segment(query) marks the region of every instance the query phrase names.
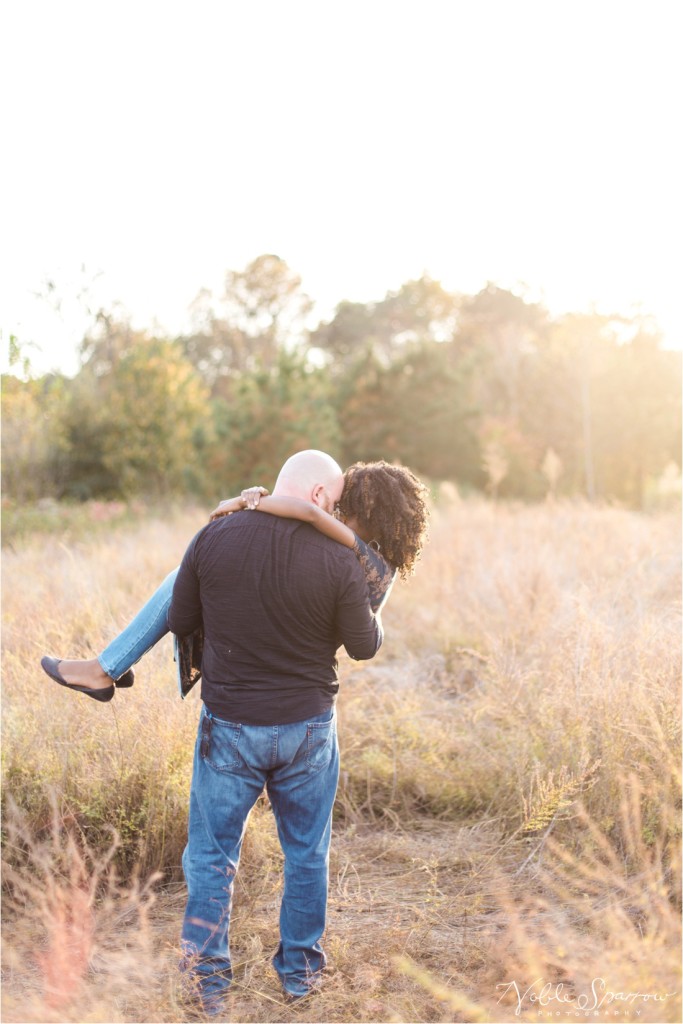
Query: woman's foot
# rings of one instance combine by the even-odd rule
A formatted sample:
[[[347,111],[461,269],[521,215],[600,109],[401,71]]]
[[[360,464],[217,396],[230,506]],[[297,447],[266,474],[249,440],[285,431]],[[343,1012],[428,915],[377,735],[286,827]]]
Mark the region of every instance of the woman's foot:
[[[95,658],[87,660],[61,660],[58,664],[59,673],[68,684],[85,687],[92,689],[107,689],[112,686],[113,681],[111,677],[104,672],[97,658]]]
[[[91,686],[80,683],[71,683],[67,681],[60,671],[60,666],[62,662],[58,659],[45,655],[41,660],[41,666],[46,673],[59,684],[91,697],[99,702],[109,702],[115,694],[115,685],[110,678],[108,686],[97,685]]]

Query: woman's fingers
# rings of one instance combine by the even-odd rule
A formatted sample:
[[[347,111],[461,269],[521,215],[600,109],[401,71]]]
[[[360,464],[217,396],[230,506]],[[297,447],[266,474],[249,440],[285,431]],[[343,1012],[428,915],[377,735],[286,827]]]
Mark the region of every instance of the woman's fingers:
[[[221,501],[217,507],[210,513],[209,520],[210,522],[216,519],[229,514],[228,509],[224,506],[227,506],[229,502],[229,498],[228,500]]]
[[[221,501],[217,507],[210,513],[209,520],[211,522],[218,518],[229,514],[233,511],[237,511],[239,507],[253,509],[257,508],[261,497],[269,494],[268,488],[259,486],[255,486],[242,491],[239,503],[234,498]]]
[[[241,497],[244,502],[247,509],[256,509],[260,502],[262,496],[268,495],[268,491],[266,488],[258,486],[255,486],[245,489],[241,493]]]

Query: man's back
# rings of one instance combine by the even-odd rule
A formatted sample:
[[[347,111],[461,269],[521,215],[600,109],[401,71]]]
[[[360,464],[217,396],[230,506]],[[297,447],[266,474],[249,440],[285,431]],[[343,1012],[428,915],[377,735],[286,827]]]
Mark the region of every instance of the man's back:
[[[353,658],[372,658],[382,642],[381,628],[370,610],[364,578],[353,553],[305,524],[256,512],[241,512],[214,522],[197,534],[186,553],[176,584],[169,620],[171,630],[185,636],[203,621],[205,638],[202,671],[202,698],[211,712],[221,718],[253,725],[288,724],[323,712],[333,705],[338,688],[335,653],[342,643]]]

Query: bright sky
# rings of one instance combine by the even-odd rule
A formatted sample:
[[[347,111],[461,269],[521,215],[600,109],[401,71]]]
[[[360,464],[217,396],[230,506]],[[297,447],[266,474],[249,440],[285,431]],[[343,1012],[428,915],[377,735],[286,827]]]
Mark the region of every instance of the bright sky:
[[[522,282],[553,311],[598,309],[654,313],[670,346],[683,346],[679,264],[670,251],[681,239],[680,74],[679,4],[652,0],[552,0],[184,0],[14,0],[2,9],[2,112],[0,318],[4,350],[10,333],[39,345],[35,366],[76,370],[75,349],[86,323],[75,294],[96,272],[95,300],[122,303],[137,325],[182,330],[190,303],[202,285],[218,291],[226,269],[240,269],[262,252],[278,253],[299,275],[322,317],[342,299],[373,300],[426,270],[453,290],[474,293],[489,280],[514,289]],[[64,298],[61,318],[33,296],[50,276]]]

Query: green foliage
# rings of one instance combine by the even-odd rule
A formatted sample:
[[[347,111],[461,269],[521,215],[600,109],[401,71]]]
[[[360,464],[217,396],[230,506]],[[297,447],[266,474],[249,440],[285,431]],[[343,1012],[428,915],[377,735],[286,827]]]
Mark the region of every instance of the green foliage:
[[[545,492],[545,487],[541,476],[542,454],[538,437],[524,433],[515,419],[510,417],[483,416],[478,425],[478,433],[483,465],[488,477],[487,489],[495,496],[506,496],[523,495],[528,498],[542,498]]]
[[[235,384],[228,399],[214,401],[214,415],[216,442],[208,456],[209,480],[224,498],[228,492],[238,492],[245,485],[258,483],[271,486],[281,465],[292,452],[308,448],[319,448],[337,456],[339,449],[338,427],[331,402],[330,386],[327,376],[321,371],[312,367],[299,354],[281,351],[273,368],[261,367],[252,372],[244,373]]]
[[[279,353],[290,341],[303,333],[305,319],[312,307],[311,299],[301,289],[301,279],[278,256],[267,254],[255,258],[243,271],[227,271],[223,295],[217,299],[204,288],[196,298],[192,308],[195,331],[180,340],[187,358],[191,361],[215,395],[226,395],[231,380],[245,372],[255,372],[260,367],[272,368],[277,362]]]
[[[458,479],[477,483],[476,441],[470,424],[473,418],[467,395],[468,381],[466,369],[459,363],[450,346],[428,340],[406,346],[387,367],[375,356],[358,360],[340,382],[337,397],[345,463],[380,459],[401,461],[415,471],[437,479]]]
[[[346,821],[372,820],[393,815],[406,821],[422,813],[445,820],[455,820],[484,811],[493,804],[500,791],[499,780],[492,778],[483,779],[459,759],[452,729],[447,720],[442,723],[424,722],[418,700],[412,703],[403,696],[399,702],[387,697],[387,710],[364,723],[352,712],[349,717],[353,727],[354,742],[350,751],[341,743],[345,769],[336,809],[337,816]]]
[[[553,319],[541,305],[490,283],[475,296],[455,296],[425,274],[374,302],[340,302],[333,318],[306,335],[305,323],[312,307],[299,278],[280,257],[265,254],[227,276],[221,297],[202,291],[193,305],[194,331],[173,341],[133,329],[121,312],[99,312],[81,347],[83,366],[74,380],[51,376],[32,380],[24,345],[10,337],[10,357],[25,375],[3,377],[3,438],[4,494],[15,504],[52,496],[78,500],[192,493],[211,501],[256,480],[271,483],[282,461],[295,450],[311,446],[328,450],[345,464],[376,459],[399,461],[433,480],[447,480],[497,496],[528,499],[577,494],[643,507],[656,504],[658,481],[665,471],[672,480],[680,463],[681,406],[680,353],[663,351],[654,326],[645,319],[574,314]]]
[[[197,465],[197,449],[202,441],[201,426],[207,421],[206,390],[176,343],[138,335],[116,356],[107,373],[99,374],[97,365],[87,364],[72,384],[64,412],[64,419],[72,457],[64,494],[79,498],[104,495],[166,494],[185,490],[201,476],[201,467]]]
[[[2,376],[2,443],[3,493],[20,502],[36,500],[45,495],[55,494],[59,490],[62,459],[67,453],[68,447],[64,424],[60,417],[65,381],[51,375],[37,379],[21,380],[9,373]]]
[[[146,490],[158,493],[169,493],[183,488],[187,483],[186,472],[193,465],[195,431],[205,415],[206,392],[175,343],[154,340],[136,345],[118,364],[111,378],[110,422],[104,445],[103,464],[118,479],[123,493],[131,494]]]
[[[616,498],[633,507],[643,507],[649,479],[659,477],[669,462],[680,459],[681,411],[681,353],[661,350],[659,338],[646,323],[602,316],[571,314],[548,325],[535,358],[528,361],[528,370],[521,390],[520,427],[527,437],[541,440],[559,456],[562,468],[559,490],[562,494],[585,493],[590,497]],[[518,486],[511,493],[521,493]]]
[[[596,457],[596,479],[601,493],[617,496],[627,504],[636,507],[643,507],[648,476],[659,476],[668,462],[679,455],[681,439],[680,422],[680,353],[661,351],[656,337],[639,331],[629,342],[610,348],[593,392],[594,433]]]
[[[453,336],[456,322],[457,302],[455,297],[444,290],[440,283],[424,275],[420,280],[406,282],[397,292],[389,292],[380,302],[363,304],[344,301],[338,305],[333,319],[327,323],[321,323],[311,336],[311,345],[322,350],[332,357],[334,370],[355,362],[366,352],[372,352],[384,362],[391,361],[407,343],[450,340]]]
[[[64,541],[80,540],[100,532],[111,533],[112,529],[131,524],[149,511],[143,503],[126,503],[119,501],[95,501],[77,502],[57,501],[52,498],[42,498],[34,502],[15,502],[5,497],[2,504],[2,544],[11,544],[21,539],[38,534],[56,534]]]
[[[53,795],[59,792],[61,820],[78,830],[92,848],[103,849],[111,842],[112,831],[120,838],[120,845],[116,859],[122,869],[129,872],[136,864],[148,871],[162,868],[168,880],[181,878],[180,861],[186,838],[186,824],[191,772],[186,750],[174,749],[171,763],[162,766],[151,751],[147,757],[123,766],[115,776],[116,784],[112,790],[111,779],[96,766],[102,754],[87,737],[80,737],[80,755],[89,762],[89,771],[65,773],[57,758],[27,751],[22,741],[19,745],[23,761],[14,750],[4,758],[3,813],[7,811],[6,801],[11,800],[32,823],[38,835],[49,825]],[[5,849],[5,857],[11,863],[21,851]]]
[[[117,476],[105,465],[105,454],[110,424],[112,395],[110,389],[110,375],[98,377],[87,367],[66,387],[61,414],[69,455],[62,486],[58,493],[59,497],[83,501],[93,497],[115,498],[122,493]]]

